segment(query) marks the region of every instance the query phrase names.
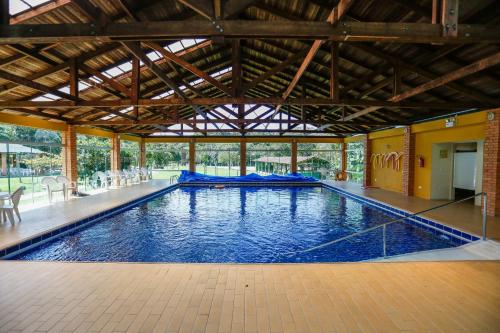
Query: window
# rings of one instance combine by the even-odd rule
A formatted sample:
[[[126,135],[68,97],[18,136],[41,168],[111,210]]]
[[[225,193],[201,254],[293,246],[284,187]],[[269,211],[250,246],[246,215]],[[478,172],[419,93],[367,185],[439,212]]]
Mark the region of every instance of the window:
[[[107,138],[78,134],[77,137],[77,149],[78,171],[78,176],[79,188],[84,189],[87,191],[91,190],[95,187],[92,182],[93,175],[98,171],[106,171],[111,169],[111,140]]]
[[[62,171],[62,153],[61,136],[58,132],[19,126],[9,125],[0,125],[0,159],[1,163],[0,178],[0,191],[12,193],[20,187],[24,186],[25,190],[20,203],[21,206],[37,205],[48,202],[48,198],[45,191],[41,185],[41,179],[45,176],[53,176],[60,175]]]
[[[181,171],[182,170],[189,170],[189,148],[187,143],[146,143],[146,165],[150,168],[152,168],[153,178],[156,179],[169,179],[174,176],[179,176]]]
[[[291,144],[285,143],[249,143],[247,146],[247,173],[253,172],[262,175],[277,174],[284,175],[291,172]]]
[[[341,170],[342,162],[342,155],[341,144],[337,143],[332,144],[320,143],[319,144],[313,143],[302,143],[298,145],[297,163],[298,165],[298,172],[306,176],[311,176],[320,179],[335,179],[335,174]]]
[[[138,168],[140,163],[140,146],[138,142],[131,141],[125,140],[120,140],[120,149],[121,169],[125,170],[126,169],[131,169]]]
[[[346,169],[347,167],[346,173],[347,171],[348,180],[358,183],[362,183],[364,175],[364,144],[361,142],[354,142],[349,144],[348,142],[346,151],[347,157],[347,162]]]
[[[22,12],[33,9],[34,8],[41,5],[53,1],[51,0],[10,0],[9,5],[9,14],[12,15],[16,15]]]
[[[239,143],[232,144],[226,143],[224,144],[197,144],[196,149],[196,171],[205,174],[219,176],[239,176],[240,168],[240,160]]]

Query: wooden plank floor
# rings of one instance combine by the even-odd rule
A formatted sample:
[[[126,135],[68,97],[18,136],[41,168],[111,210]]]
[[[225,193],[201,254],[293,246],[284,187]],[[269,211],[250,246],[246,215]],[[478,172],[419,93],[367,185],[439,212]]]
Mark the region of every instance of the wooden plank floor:
[[[32,262],[5,262],[0,262],[0,332],[7,332],[214,332],[500,332],[500,262],[380,263],[251,265],[82,263]]]

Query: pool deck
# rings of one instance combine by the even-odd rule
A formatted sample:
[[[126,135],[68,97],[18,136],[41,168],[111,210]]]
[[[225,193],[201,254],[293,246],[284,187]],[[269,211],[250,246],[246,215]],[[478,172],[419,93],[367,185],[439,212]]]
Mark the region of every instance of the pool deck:
[[[500,262],[378,263],[251,265],[85,263],[34,262],[0,262],[0,332],[257,332],[447,332],[500,332]]]
[[[324,183],[344,190],[357,195],[386,203],[394,207],[415,213],[444,203],[449,202],[444,200],[426,200],[421,198],[410,196],[405,196],[401,193],[375,188],[370,188],[364,189],[361,185],[353,183],[347,182],[323,181]],[[452,205],[429,212],[421,215],[450,226],[476,235],[481,237],[482,231],[482,215],[481,208],[470,203],[465,202]],[[487,232],[487,238],[493,240],[500,241],[500,216],[492,217],[488,215]]]
[[[421,257],[388,258],[393,261],[402,260],[406,262],[377,262],[322,264],[181,264],[50,262],[0,261],[0,332],[296,332],[500,332],[500,261],[489,260],[455,261],[410,262],[414,260],[442,260],[443,256],[421,252]],[[23,222],[12,227],[9,223],[0,226],[0,247],[19,242],[42,232],[123,204],[167,187],[169,182],[156,180],[150,182],[33,210],[23,213]],[[419,210],[436,204],[415,198],[407,198],[392,192],[369,189],[365,195],[407,210]],[[496,241],[466,244],[467,251],[491,253],[490,245],[498,246]],[[430,217],[465,229],[466,217],[461,222],[456,220],[456,214],[441,213],[441,217]],[[491,236],[498,235],[497,219],[489,219]],[[468,259],[454,252],[454,260]]]
[[[82,219],[116,207],[147,195],[156,192],[169,186],[169,182],[165,180],[154,180],[147,182],[117,189],[112,189],[105,192],[85,197],[65,201],[57,202],[51,205],[23,212],[21,212],[22,222],[16,224],[12,226],[8,221],[0,225],[0,250],[16,244],[39,235],[47,231]]]

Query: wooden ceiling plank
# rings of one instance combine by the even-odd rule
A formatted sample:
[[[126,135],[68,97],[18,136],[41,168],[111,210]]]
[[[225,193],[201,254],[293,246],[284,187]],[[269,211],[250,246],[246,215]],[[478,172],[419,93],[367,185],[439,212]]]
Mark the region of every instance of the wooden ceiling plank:
[[[71,101],[76,101],[77,99],[69,94],[56,90],[52,87],[49,87],[41,84],[19,76],[10,73],[2,70],[0,70],[0,78],[10,81],[19,85],[25,86],[45,93],[49,93],[64,99],[67,99]]]
[[[228,0],[225,5],[223,15],[225,19],[232,18],[236,16],[257,1],[253,0]]]

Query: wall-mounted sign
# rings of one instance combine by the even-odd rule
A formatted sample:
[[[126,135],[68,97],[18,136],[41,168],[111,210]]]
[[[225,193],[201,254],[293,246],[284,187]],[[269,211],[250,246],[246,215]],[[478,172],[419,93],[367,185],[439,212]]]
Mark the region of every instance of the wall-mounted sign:
[[[487,113],[487,118],[489,121],[493,121],[495,117],[495,113],[490,111],[490,112]]]
[[[456,116],[451,117],[447,118],[445,120],[445,127],[447,128],[454,127],[456,123]]]

